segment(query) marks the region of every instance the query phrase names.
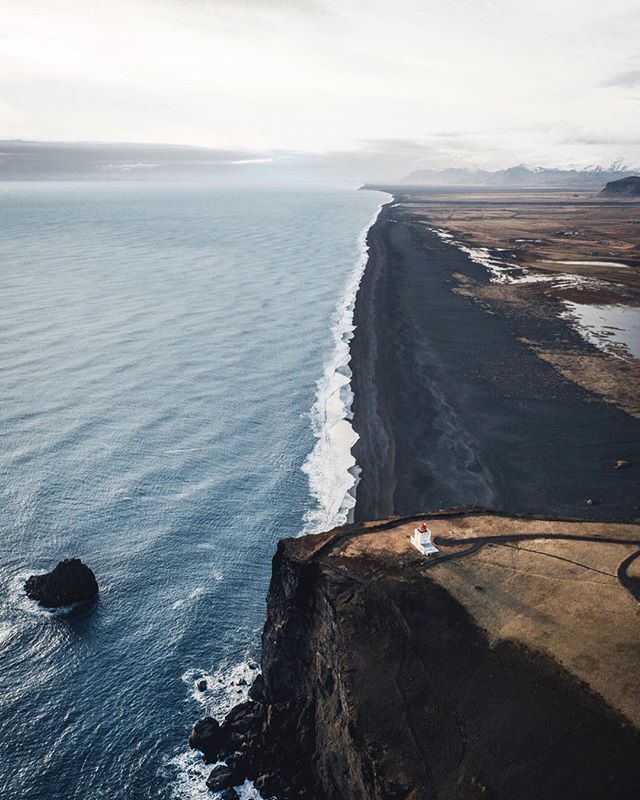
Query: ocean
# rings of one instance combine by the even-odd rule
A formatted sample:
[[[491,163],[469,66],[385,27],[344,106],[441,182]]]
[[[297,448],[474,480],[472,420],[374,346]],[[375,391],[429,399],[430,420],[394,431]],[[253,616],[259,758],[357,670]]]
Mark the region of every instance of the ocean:
[[[349,189],[221,189],[203,184],[106,183],[20,183],[0,185],[0,409],[0,796],[5,800],[145,800],[191,800],[210,797],[202,782],[208,771],[186,744],[191,725],[205,713],[222,714],[245,695],[259,662],[259,644],[272,558],[278,539],[326,529],[349,518],[358,471],[349,452],[355,437],[348,421],[350,398],[348,359],[352,304],[365,260],[364,234],[386,196]],[[40,609],[23,594],[24,579],[75,555],[95,571],[102,592],[96,606],[52,612]],[[195,681],[206,675],[208,690],[199,693]]]

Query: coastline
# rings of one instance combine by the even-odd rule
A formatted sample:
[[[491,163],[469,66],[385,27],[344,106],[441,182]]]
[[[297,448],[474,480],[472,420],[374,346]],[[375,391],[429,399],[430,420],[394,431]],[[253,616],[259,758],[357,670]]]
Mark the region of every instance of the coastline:
[[[354,396],[353,377],[351,368],[354,331],[357,324],[355,318],[356,299],[370,260],[370,248],[369,237],[383,210],[391,200],[380,204],[358,237],[359,254],[354,268],[348,279],[334,312],[332,333],[334,345],[325,364],[322,377],[317,382],[316,398],[310,413],[316,443],[302,466],[302,470],[308,477],[310,494],[317,503],[306,512],[301,535],[319,533],[353,521],[357,490],[361,471],[354,452],[360,438],[352,425]]]
[[[351,455],[360,471],[353,524],[280,541],[273,561],[262,640],[261,674],[254,679],[247,700],[233,707],[222,721],[206,717],[194,725],[189,742],[213,766],[206,785],[217,792],[250,780],[261,796],[285,800],[362,798],[430,800],[435,796],[517,798],[605,796],[625,800],[637,786],[638,707],[636,690],[639,527],[634,489],[640,452],[640,420],[557,373],[528,343],[551,339],[569,347],[590,346],[561,319],[495,310],[459,287],[466,280],[482,287],[491,281],[485,265],[409,215],[395,199],[384,205],[366,235],[367,257],[359,283],[349,325],[334,330],[338,360],[349,354],[346,370],[330,359],[324,375],[328,397],[352,398],[354,442]],[[428,523],[437,555],[425,560],[412,538],[419,521]]]
[[[375,222],[368,231],[368,259],[356,298],[354,312],[355,333],[351,345],[351,362],[353,397],[353,427],[359,437],[352,451],[361,473],[357,489],[354,517],[356,521],[385,518],[393,513],[393,497],[396,483],[394,466],[395,444],[383,397],[385,383],[379,380],[378,369],[379,348],[378,333],[385,325],[385,304],[380,302],[383,293],[379,288],[386,266],[386,251],[383,231],[391,208],[396,200],[392,198],[381,210]]]
[[[591,519],[637,515],[635,470],[613,470],[616,460],[640,461],[640,422],[563,377],[531,349],[524,340],[566,341],[571,347],[586,349],[581,336],[560,322],[524,314],[499,315],[455,291],[454,273],[482,285],[490,283],[486,269],[424,226],[419,224],[395,201],[386,206],[369,232],[370,256],[356,300],[354,318],[356,329],[352,347],[354,429],[360,438],[353,451],[362,472],[354,517],[360,521],[454,507],[486,506],[510,513],[541,513],[580,516]]]

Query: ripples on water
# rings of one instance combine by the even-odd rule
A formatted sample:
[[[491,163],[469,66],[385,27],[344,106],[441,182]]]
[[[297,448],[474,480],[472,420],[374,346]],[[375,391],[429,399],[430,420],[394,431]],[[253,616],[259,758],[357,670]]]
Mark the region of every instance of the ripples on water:
[[[72,800],[198,797],[203,793],[196,762],[185,749],[187,731],[204,707],[219,713],[243,694],[239,673],[253,674],[273,551],[278,537],[298,534],[314,506],[302,466],[315,443],[309,414],[323,369],[336,346],[331,328],[336,306],[360,256],[358,236],[379,204],[379,195],[352,191],[224,191],[187,185],[5,184],[0,189],[0,365],[2,399],[0,447],[0,654],[1,798]],[[20,587],[25,577],[71,555],[83,558],[96,572],[102,591],[96,607],[51,614],[26,600]],[[196,677],[209,674],[211,688],[202,697],[193,691]]]

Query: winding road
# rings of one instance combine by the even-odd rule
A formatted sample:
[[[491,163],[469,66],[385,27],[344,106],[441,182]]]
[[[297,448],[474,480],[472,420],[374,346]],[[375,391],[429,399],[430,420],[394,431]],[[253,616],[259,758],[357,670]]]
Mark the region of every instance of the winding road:
[[[465,556],[478,551],[487,544],[503,544],[507,542],[516,542],[532,540],[564,540],[590,542],[608,544],[620,544],[640,546],[640,540],[631,540],[618,537],[604,537],[573,534],[555,534],[529,533],[527,534],[510,534],[479,537],[437,539],[437,545],[442,546],[458,546],[466,544],[470,545],[467,549],[438,556],[421,565],[421,569],[427,569],[445,561]],[[621,584],[636,600],[640,602],[640,579],[629,575],[629,568],[640,555],[640,549],[623,560],[617,569],[617,577]]]
[[[610,537],[573,534],[552,534],[539,532],[458,538],[448,538],[436,537],[434,541],[441,548],[469,545],[466,549],[440,555],[416,562],[414,568],[420,571],[425,571],[445,562],[473,554],[487,545],[497,545],[516,542],[539,540],[576,541],[607,544],[633,545],[639,549],[625,558],[617,568],[617,577],[620,583],[632,596],[636,601],[640,602],[640,577],[629,576],[629,569],[640,555],[640,539],[629,539],[621,537]],[[422,519],[434,519],[429,515],[408,518],[397,518],[363,529],[359,526],[349,526],[343,531],[338,533],[322,545],[313,556],[313,560],[322,562],[333,567],[330,560],[330,552],[350,540],[362,536],[371,535]],[[348,571],[355,578],[364,583],[362,577]],[[345,571],[344,565],[340,570]]]

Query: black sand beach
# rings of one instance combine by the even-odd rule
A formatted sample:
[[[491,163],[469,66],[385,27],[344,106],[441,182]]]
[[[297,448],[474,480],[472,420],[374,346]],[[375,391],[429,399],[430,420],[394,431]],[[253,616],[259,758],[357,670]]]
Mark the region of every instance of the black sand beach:
[[[562,377],[520,340],[566,341],[573,348],[590,348],[563,323],[526,314],[498,315],[454,291],[452,273],[457,272],[479,282],[488,282],[487,271],[453,246],[444,243],[424,226],[404,218],[402,206],[387,204],[369,233],[370,258],[357,298],[355,312],[356,333],[352,345],[354,426],[360,438],[353,452],[363,472],[357,495],[356,520],[377,519],[394,514],[405,515],[455,506],[485,506],[512,513],[553,514],[591,519],[628,518],[640,514],[640,487],[637,464],[640,460],[640,421]],[[633,468],[617,470],[613,467],[619,458],[631,462]]]

